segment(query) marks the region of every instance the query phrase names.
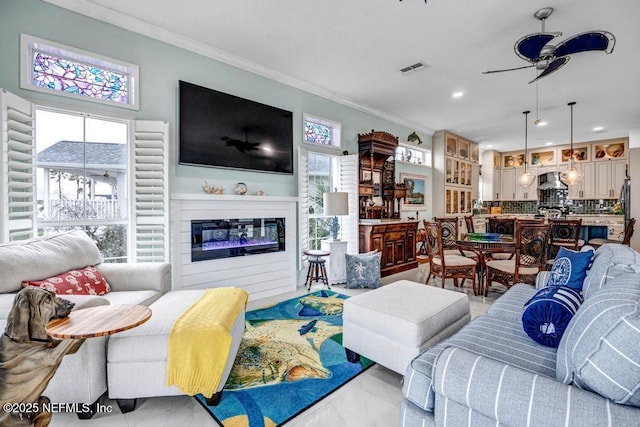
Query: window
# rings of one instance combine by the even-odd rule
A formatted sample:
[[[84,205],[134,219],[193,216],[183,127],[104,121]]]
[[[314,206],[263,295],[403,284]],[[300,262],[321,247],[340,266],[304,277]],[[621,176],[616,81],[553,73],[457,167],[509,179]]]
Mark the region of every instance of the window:
[[[321,240],[329,237],[330,233],[330,224],[331,218],[324,217],[323,200],[323,193],[327,192],[331,190],[331,180],[332,176],[331,171],[331,156],[313,152],[309,152],[308,161],[308,168],[309,202],[308,206],[309,212],[308,218],[309,246],[310,249],[321,249]]]
[[[132,109],[139,109],[138,100],[138,80],[139,70],[137,65],[102,56],[28,35],[21,34],[21,88],[47,93],[54,92],[59,95],[70,97],[81,97],[86,100],[114,105]]]
[[[126,260],[128,227],[127,178],[128,122],[105,118],[91,117],[83,114],[36,108],[36,157],[37,225],[39,230],[46,232],[82,228],[97,244],[104,258],[108,260]]]
[[[338,149],[341,147],[341,124],[339,123],[305,114],[303,116],[304,127],[303,131],[305,143],[328,147]]]
[[[401,162],[409,163],[417,165],[431,166],[431,150],[427,149],[421,149],[401,144],[397,148],[395,154],[395,160]]]

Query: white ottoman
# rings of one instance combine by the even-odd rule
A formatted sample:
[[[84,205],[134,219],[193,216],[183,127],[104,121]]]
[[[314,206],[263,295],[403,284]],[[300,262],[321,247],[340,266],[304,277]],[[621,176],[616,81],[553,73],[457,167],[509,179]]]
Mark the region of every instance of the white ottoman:
[[[198,290],[184,290],[168,292],[148,307],[152,310],[152,317],[140,326],[124,332],[112,335],[109,339],[107,349],[107,373],[109,398],[117,400],[123,413],[135,409],[137,398],[162,396],[183,395],[182,391],[175,386],[166,386],[166,372],[168,337],[175,320],[204,294],[205,289]],[[227,379],[234,361],[244,332],[245,311],[243,310],[236,320],[231,331],[232,341],[228,361],[217,391],[221,391]]]
[[[434,287],[406,280],[401,280],[371,291],[349,298],[344,302],[343,321],[343,344],[345,348],[374,361],[402,375],[413,358],[440,341],[452,335],[470,320],[469,300],[466,294]]]

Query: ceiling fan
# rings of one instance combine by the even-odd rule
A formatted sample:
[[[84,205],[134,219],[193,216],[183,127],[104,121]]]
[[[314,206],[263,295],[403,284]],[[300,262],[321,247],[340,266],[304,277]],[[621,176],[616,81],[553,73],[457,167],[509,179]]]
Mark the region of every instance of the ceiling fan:
[[[563,41],[556,45],[548,44],[557,37],[562,36],[562,32],[545,32],[545,21],[552,13],[554,9],[550,7],[545,7],[535,12],[533,16],[541,22],[541,32],[525,35],[515,43],[514,50],[517,56],[532,64],[530,65],[500,70],[484,71],[483,74],[489,74],[535,67],[540,72],[536,78],[528,83],[532,83],[558,70],[568,62],[572,54],[591,51],[603,51],[608,54],[612,53],[615,43],[615,38],[611,32],[597,30],[589,31],[578,34]]]

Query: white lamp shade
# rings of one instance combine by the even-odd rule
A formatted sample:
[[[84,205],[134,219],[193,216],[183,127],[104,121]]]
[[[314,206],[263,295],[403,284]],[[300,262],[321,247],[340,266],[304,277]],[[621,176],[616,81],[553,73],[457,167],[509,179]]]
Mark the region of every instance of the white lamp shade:
[[[348,192],[325,192],[323,196],[324,214],[328,216],[345,215],[349,215],[348,202]]]

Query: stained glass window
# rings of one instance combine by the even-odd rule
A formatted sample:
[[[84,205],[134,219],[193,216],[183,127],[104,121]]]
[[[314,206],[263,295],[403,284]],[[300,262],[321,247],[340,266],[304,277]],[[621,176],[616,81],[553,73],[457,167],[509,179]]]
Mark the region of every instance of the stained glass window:
[[[21,33],[21,88],[69,97],[81,97],[87,101],[110,104],[132,109],[139,109],[139,67],[133,64],[28,35]]]
[[[89,64],[64,59],[35,51],[33,62],[33,85],[57,91],[77,94],[99,99],[111,100],[115,102],[127,104],[129,92],[128,75],[93,66]]]
[[[305,132],[305,141],[311,143],[326,145],[332,145],[332,131],[330,127],[317,123],[306,120],[304,134]]]
[[[304,142],[336,148],[340,148],[341,124],[324,119],[319,118],[304,114]]]

